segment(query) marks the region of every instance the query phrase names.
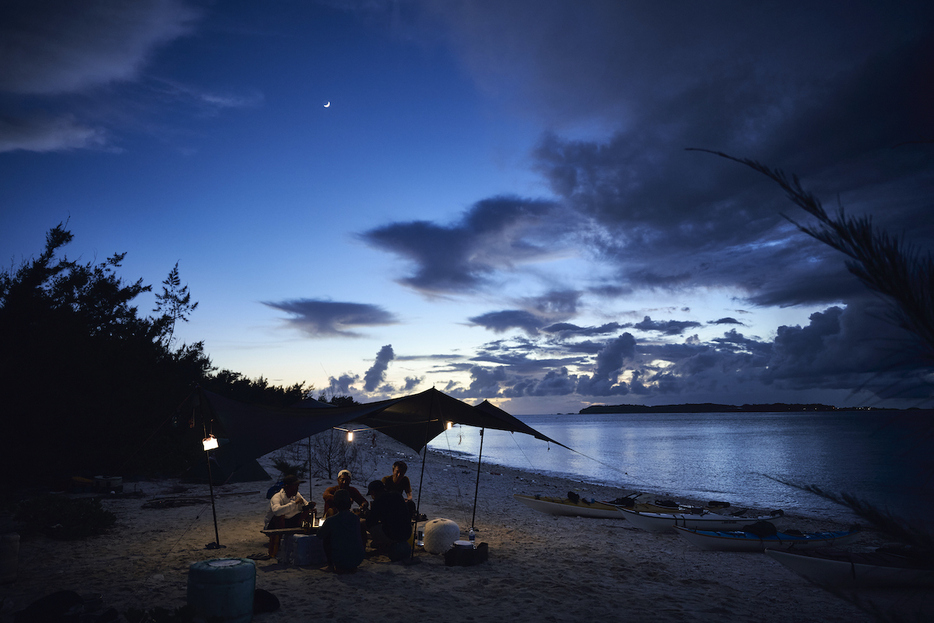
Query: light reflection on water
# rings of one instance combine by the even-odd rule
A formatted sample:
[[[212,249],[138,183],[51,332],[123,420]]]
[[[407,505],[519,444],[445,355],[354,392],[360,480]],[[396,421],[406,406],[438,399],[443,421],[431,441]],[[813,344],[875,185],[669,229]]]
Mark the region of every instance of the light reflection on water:
[[[834,493],[845,492],[901,513],[932,512],[932,458],[919,441],[927,423],[903,414],[855,411],[822,413],[621,414],[520,416],[523,421],[578,453],[523,435],[487,430],[483,443],[483,463],[491,463],[603,484],[675,496],[728,501],[732,504],[784,509],[819,517],[852,518],[847,511],[827,500],[772,479],[817,486]],[[459,451],[475,457],[479,446],[479,430],[468,427],[458,427],[432,441],[431,449]]]

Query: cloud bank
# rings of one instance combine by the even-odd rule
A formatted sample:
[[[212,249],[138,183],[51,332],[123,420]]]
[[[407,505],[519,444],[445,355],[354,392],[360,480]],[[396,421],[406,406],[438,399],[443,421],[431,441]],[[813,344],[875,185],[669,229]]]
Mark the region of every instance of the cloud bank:
[[[872,388],[878,396],[920,396],[924,374],[906,357],[894,363],[892,345],[906,343],[906,336],[866,312],[865,288],[846,271],[842,256],[799,232],[785,215],[802,218],[771,182],[736,164],[685,148],[704,147],[755,159],[800,175],[805,185],[830,203],[836,196],[851,214],[872,214],[879,225],[930,251],[934,237],[931,147],[917,141],[934,136],[934,44],[929,35],[934,16],[932,5],[859,2],[837,7],[800,2],[764,7],[732,2],[670,8],[627,2],[540,3],[479,1],[425,5],[480,88],[518,114],[547,126],[531,156],[532,164],[553,195],[547,198],[496,197],[478,201],[455,226],[428,222],[386,224],[361,234],[364,242],[410,263],[415,268],[400,283],[423,293],[452,295],[495,294],[500,279],[567,253],[601,268],[577,281],[549,285],[574,304],[547,314],[527,301],[469,317],[470,324],[507,337],[479,350],[464,396],[577,395],[595,397],[635,394],[671,397],[722,392],[759,386],[792,390]],[[710,291],[730,292],[741,307],[819,307],[807,326],[776,326],[774,338],[752,337],[738,331],[746,326],[732,316],[709,320],[706,325],[736,327],[712,339],[690,334],[706,326],[698,320],[609,318],[603,326],[578,326],[575,319],[638,295],[659,292],[685,299]],[[586,356],[569,364],[555,354]]]
[[[338,302],[315,299],[298,299],[279,302],[263,302],[269,307],[288,313],[291,317],[286,320],[287,325],[311,337],[359,337],[363,335],[354,329],[361,327],[370,327],[390,325],[398,322],[395,316],[381,307],[376,305],[345,302]]]

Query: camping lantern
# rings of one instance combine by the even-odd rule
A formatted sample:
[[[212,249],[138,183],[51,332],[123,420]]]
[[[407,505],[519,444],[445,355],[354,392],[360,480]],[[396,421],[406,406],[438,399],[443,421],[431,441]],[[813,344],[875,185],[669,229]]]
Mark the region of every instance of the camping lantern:
[[[354,431],[352,430],[348,430],[347,432],[347,436],[346,438],[348,442],[352,442],[354,438]]]
[[[451,430],[453,426],[453,422],[451,421],[447,421],[446,424],[446,430]]]
[[[203,448],[205,452],[218,448],[218,441],[213,434],[209,434],[208,436],[203,439]]]

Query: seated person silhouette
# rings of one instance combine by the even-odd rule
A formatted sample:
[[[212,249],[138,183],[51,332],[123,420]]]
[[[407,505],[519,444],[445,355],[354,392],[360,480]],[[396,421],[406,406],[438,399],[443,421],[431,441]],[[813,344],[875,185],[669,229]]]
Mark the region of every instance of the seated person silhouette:
[[[317,535],[322,541],[329,568],[338,573],[349,573],[355,571],[365,556],[365,548],[361,531],[361,521],[350,509],[352,505],[351,495],[345,488],[335,492],[331,500],[333,514],[327,518],[318,530]]]
[[[269,505],[265,520],[265,529],[301,528],[309,513],[316,507],[314,503],[309,504],[298,491],[300,484],[305,481],[299,480],[297,476],[290,474],[283,479],[283,487],[270,498]],[[281,535],[270,535],[269,556],[275,556],[278,552],[279,541]]]
[[[333,498],[336,492],[340,490],[346,490],[350,496],[352,501],[357,503],[362,511],[366,510],[369,503],[358,490],[350,485],[352,478],[351,474],[347,469],[339,471],[337,480],[338,484],[325,490],[323,494],[323,498],[325,503],[324,510],[324,516],[327,517],[337,512],[333,505]]]
[[[403,461],[399,460],[394,462],[392,468],[392,474],[381,479],[383,484],[388,491],[398,491],[402,493],[413,518],[416,518],[416,506],[413,497],[410,479],[405,475],[407,471],[407,464]],[[418,519],[425,520],[424,516]]]
[[[399,491],[390,491],[386,489],[382,481],[377,480],[370,483],[368,487],[368,494],[373,498],[373,502],[367,515],[365,525],[371,539],[372,546],[379,551],[386,553],[393,560],[400,560],[410,553],[407,542],[412,532],[411,514],[402,495]]]

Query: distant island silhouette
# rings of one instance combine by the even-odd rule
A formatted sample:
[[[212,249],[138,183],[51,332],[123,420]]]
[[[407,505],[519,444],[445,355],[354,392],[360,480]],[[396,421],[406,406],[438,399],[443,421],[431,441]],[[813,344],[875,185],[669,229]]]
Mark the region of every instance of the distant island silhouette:
[[[732,405],[709,403],[690,403],[686,404],[647,406],[643,405],[593,405],[580,410],[579,414],[638,413],[714,413],[737,412],[799,412],[803,411],[814,412],[850,411],[858,410],[871,411],[889,411],[894,409],[875,407],[836,407],[831,405],[819,404],[781,403]]]

